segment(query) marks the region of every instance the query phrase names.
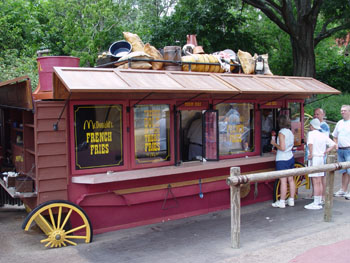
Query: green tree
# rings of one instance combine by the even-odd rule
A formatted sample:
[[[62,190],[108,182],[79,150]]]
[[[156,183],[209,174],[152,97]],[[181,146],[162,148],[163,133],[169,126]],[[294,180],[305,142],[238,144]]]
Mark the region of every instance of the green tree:
[[[202,45],[207,53],[228,49],[236,50],[240,48],[244,50],[254,50],[254,43],[249,35],[241,32],[240,28],[244,26],[245,17],[241,16],[235,5],[232,1],[222,0],[215,1],[193,0],[180,0],[175,7],[174,11],[171,15],[162,17],[161,21],[152,26],[151,42],[160,47],[172,45],[182,45],[186,44],[186,35],[191,34],[196,34],[198,45]]]
[[[0,56],[0,82],[16,78],[22,76],[28,75],[31,80],[32,89],[36,89],[38,82],[38,75],[36,58],[33,56],[27,57],[29,56],[19,55],[19,51],[16,49],[8,49],[2,52],[2,56]]]
[[[316,69],[316,75],[317,79],[335,88],[344,92],[350,92],[350,57],[344,55],[344,48],[341,48],[336,45],[334,39],[327,39],[324,43],[320,43],[316,50],[316,60],[317,64]]]
[[[42,9],[45,14],[41,19],[43,23],[42,27],[46,35],[44,41],[46,47],[52,50],[52,54],[59,55],[71,55],[80,57],[82,66],[90,66],[94,65],[99,52],[108,50],[109,45],[118,40],[123,38],[122,32],[128,24],[133,22],[129,20],[128,13],[131,7],[123,1],[103,0],[48,0],[42,3]]]
[[[350,5],[348,1],[338,0],[327,1],[319,0],[312,1],[310,0],[300,0],[296,1],[290,0],[242,0],[242,2],[253,6],[259,9],[281,29],[289,35],[292,48],[293,58],[293,75],[304,76],[310,76],[315,77],[315,47],[323,40],[342,30],[350,28]],[[322,25],[317,23],[322,21]]]
[[[35,1],[15,0],[10,1],[0,0],[0,56],[3,56],[6,50],[19,50],[15,52],[18,57],[23,55],[32,56],[40,45],[40,41],[42,34],[40,30],[40,25],[36,17],[37,12],[36,11]]]

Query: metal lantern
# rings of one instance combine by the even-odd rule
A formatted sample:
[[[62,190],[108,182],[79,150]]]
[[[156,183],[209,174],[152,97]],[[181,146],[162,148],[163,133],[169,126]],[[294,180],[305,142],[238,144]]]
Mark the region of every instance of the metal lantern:
[[[256,60],[255,63],[255,74],[264,74],[264,60],[261,55],[259,55]]]

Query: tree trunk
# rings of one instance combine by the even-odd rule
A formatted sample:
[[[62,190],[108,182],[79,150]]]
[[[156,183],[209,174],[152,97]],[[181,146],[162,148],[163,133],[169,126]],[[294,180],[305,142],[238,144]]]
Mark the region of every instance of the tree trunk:
[[[296,76],[315,77],[316,73],[316,68],[314,46],[314,32],[313,23],[307,21],[303,21],[303,23],[299,23],[298,29],[293,36],[291,34],[291,41],[293,57],[293,75]]]

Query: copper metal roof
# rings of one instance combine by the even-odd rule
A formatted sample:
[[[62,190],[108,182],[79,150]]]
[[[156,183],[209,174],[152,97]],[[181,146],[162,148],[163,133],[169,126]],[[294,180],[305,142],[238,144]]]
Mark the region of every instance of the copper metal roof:
[[[175,71],[130,70],[121,70],[109,68],[100,69],[92,68],[72,68],[54,67],[54,98],[61,99],[66,97],[68,93],[77,93],[84,92],[89,93],[94,92],[102,93],[106,92],[121,93],[131,92],[135,93],[142,92],[167,93],[187,93],[218,94],[229,94],[233,95],[237,94],[258,95],[266,94],[273,95],[298,95],[302,97],[307,97],[314,94],[340,94],[339,91],[315,79],[306,77],[271,76],[263,75],[225,74]]]

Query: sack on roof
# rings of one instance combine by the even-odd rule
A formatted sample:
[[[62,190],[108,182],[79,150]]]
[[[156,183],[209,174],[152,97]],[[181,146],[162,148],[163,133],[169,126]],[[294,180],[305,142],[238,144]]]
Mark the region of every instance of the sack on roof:
[[[241,64],[242,69],[245,74],[254,74],[255,66],[255,61],[249,52],[246,52],[239,50],[237,54]]]
[[[153,46],[151,46],[148,42],[144,47],[144,52],[149,55],[154,59],[157,60],[163,60],[163,57],[159,51]],[[159,70],[163,68],[163,62],[151,62],[153,71],[154,70]]]
[[[135,34],[128,32],[123,32],[123,33],[125,40],[126,40],[131,43],[132,47],[132,52],[139,51],[144,51],[144,44],[140,38],[137,34]]]

